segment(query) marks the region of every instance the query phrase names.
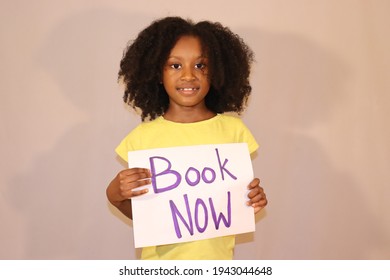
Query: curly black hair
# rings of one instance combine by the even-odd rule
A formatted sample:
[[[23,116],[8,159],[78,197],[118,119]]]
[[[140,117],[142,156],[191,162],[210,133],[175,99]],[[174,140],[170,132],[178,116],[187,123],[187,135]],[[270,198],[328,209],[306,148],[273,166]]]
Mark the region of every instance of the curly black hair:
[[[216,113],[232,112],[241,113],[245,108],[251,89],[249,78],[251,65],[254,59],[254,55],[252,51],[242,38],[218,22],[203,21],[195,23],[191,20],[186,20],[179,17],[166,17],[152,22],[149,26],[140,32],[137,38],[128,45],[124,52],[120,65],[120,70],[117,78],[125,83],[124,102],[136,109],[141,109],[141,118],[143,122],[147,117],[151,120],[164,114],[168,108],[169,99],[164,87],[161,83],[163,68],[172,48],[182,36],[189,35],[199,38],[203,51],[208,58],[210,89],[205,99],[206,107]]]

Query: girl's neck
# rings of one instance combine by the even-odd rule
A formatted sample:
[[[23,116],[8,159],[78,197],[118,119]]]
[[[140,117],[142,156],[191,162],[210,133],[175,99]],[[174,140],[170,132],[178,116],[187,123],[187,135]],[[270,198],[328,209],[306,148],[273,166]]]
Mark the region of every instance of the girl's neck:
[[[164,119],[174,122],[183,123],[190,123],[202,121],[210,119],[217,115],[213,112],[207,109],[203,110],[175,110],[171,108],[170,107],[164,115]]]

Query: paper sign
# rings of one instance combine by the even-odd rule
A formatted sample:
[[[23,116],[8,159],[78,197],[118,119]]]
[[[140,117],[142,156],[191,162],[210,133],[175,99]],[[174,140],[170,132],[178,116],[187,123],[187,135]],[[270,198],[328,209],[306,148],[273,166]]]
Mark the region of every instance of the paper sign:
[[[246,143],[236,143],[234,144],[203,145],[133,151],[128,153],[129,168],[136,167],[149,168],[152,174],[152,183],[146,187],[150,190],[147,194],[132,198],[133,223],[135,247],[142,247],[183,242],[236,234],[255,231],[253,208],[246,205],[248,192],[247,187],[253,179],[253,171],[249,151]]]

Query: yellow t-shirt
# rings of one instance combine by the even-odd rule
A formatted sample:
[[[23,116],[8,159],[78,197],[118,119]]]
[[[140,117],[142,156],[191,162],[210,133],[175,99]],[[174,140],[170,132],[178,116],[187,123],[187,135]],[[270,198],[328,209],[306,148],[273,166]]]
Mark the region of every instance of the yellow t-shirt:
[[[146,122],[139,125],[125,137],[116,149],[117,154],[126,161],[128,161],[128,151],[147,149],[181,146],[213,144],[238,143],[247,143],[250,154],[257,150],[258,145],[252,134],[249,130],[239,118],[221,114],[219,114],[210,119],[198,122],[190,123],[178,123],[166,120],[161,116],[150,122]],[[188,260],[199,259],[232,259],[235,242],[235,236],[224,236],[215,238],[197,241],[147,247],[143,248],[142,252],[141,259],[184,259]]]

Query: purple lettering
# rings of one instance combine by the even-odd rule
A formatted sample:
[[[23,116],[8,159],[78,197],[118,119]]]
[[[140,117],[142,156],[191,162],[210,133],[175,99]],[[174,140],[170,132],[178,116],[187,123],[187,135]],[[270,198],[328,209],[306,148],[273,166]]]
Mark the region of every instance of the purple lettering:
[[[216,178],[216,174],[214,170],[212,168],[206,167],[205,167],[202,172],[202,179],[204,182],[209,184],[210,183],[214,182]],[[209,171],[211,175],[211,177],[209,180],[206,175],[206,171]]]
[[[187,171],[185,175],[186,183],[187,181],[188,185],[192,186],[196,186],[200,181],[200,172],[196,169],[194,167],[190,167]],[[192,181],[190,180],[189,175],[190,171],[193,171],[196,175],[195,174],[196,178],[194,181]]]
[[[227,213],[228,217],[226,220],[226,218],[221,212],[218,217],[217,217],[215,209],[213,203],[212,198],[209,198],[209,200],[211,211],[215,226],[215,227],[218,231],[221,220],[222,220],[226,227],[229,228],[231,225],[231,209],[230,192],[227,192],[228,196],[227,209]]]
[[[181,228],[179,224],[179,219],[191,236],[195,234],[194,233],[193,220],[195,221],[195,226],[199,233],[203,233],[207,229],[208,223],[209,213],[208,208],[205,202],[200,198],[196,199],[194,207],[195,211],[193,219],[192,214],[187,194],[183,195],[185,207],[184,214],[181,213],[175,203],[171,199],[169,202],[175,231],[176,235],[179,239],[182,238]],[[211,197],[209,199],[210,212],[214,222],[215,228],[217,230],[220,228],[221,220],[225,226],[225,227],[229,228],[232,222],[231,213],[231,197],[230,192],[227,192],[227,214],[219,213],[218,217]]]
[[[160,193],[171,190],[175,188],[179,185],[181,181],[181,177],[180,173],[174,170],[171,170],[171,166],[172,166],[171,162],[167,159],[163,157],[156,156],[154,157],[150,157],[149,160],[150,163],[152,176],[151,177],[152,185],[155,193]],[[158,187],[157,182],[157,178],[158,176],[169,175],[169,174],[173,175],[176,177],[176,181],[172,184],[168,186],[162,187]],[[156,159],[161,160],[167,162],[168,164],[167,168],[159,173],[156,173],[155,160],[158,160]]]
[[[224,171],[231,177],[235,180],[237,179],[237,177],[233,175],[230,171],[225,168],[226,163],[227,165],[228,159],[224,159],[226,160],[224,162],[222,166],[221,164],[221,160],[219,155],[218,148],[215,148],[218,160],[219,166],[221,172],[222,180],[224,180]]]
[[[196,200],[195,207],[195,224],[199,232],[202,233],[206,230],[208,223],[208,213],[207,208],[203,200],[199,198]],[[199,205],[201,205],[203,209],[204,217],[204,224],[202,228],[199,224]]]
[[[169,201],[173,220],[174,224],[175,231],[178,238],[181,238],[182,236],[178,221],[178,216],[189,232],[192,236],[194,232],[193,227],[193,225],[190,208],[189,209],[189,204],[187,195],[185,193],[184,197],[186,208],[188,219],[188,224],[182,214],[180,213],[175,204],[172,200]]]

